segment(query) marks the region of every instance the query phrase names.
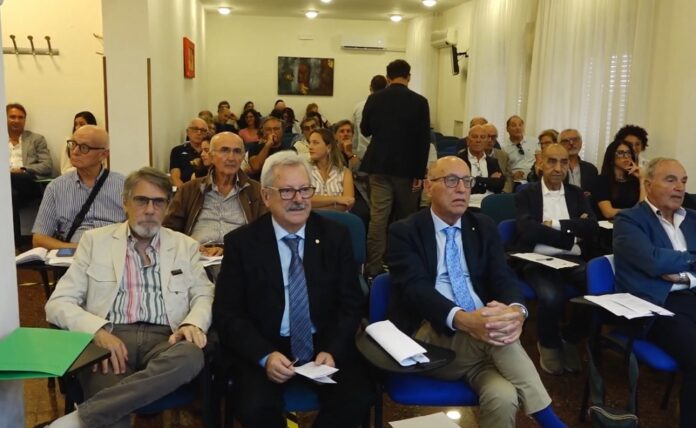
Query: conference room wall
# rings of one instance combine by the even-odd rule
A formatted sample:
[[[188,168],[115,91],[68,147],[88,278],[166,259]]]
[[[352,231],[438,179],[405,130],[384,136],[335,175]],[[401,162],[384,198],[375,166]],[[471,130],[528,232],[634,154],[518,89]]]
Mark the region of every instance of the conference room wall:
[[[44,36],[50,36],[53,48],[61,51],[59,56],[4,55],[4,81],[6,88],[7,102],[21,102],[28,111],[27,128],[46,137],[54,164],[54,172],[59,173],[60,153],[65,147],[65,142],[71,133],[74,114],[85,109],[94,113],[99,123],[104,124],[104,111],[102,69],[102,56],[95,53],[102,50],[102,43],[92,35],[102,33],[101,2],[90,0],[63,0],[59,2],[40,0],[6,1],[1,7],[2,31],[2,46],[12,46],[9,34],[15,34],[18,47],[29,48],[28,34],[34,36],[34,47],[46,49],[47,45]]]
[[[262,114],[268,114],[272,108],[275,100],[281,98],[294,110],[299,119],[303,118],[307,103],[315,102],[319,105],[321,114],[332,122],[351,117],[354,105],[368,96],[369,81],[375,74],[385,74],[386,65],[392,60],[405,57],[405,52],[375,52],[343,50],[340,46],[342,36],[357,36],[362,38],[385,37],[387,47],[405,48],[407,23],[396,24],[386,21],[317,19],[309,20],[305,18],[241,16],[222,16],[214,12],[208,12],[206,26],[207,51],[206,55],[207,105],[211,109],[215,109],[218,102],[223,99],[229,101],[233,112],[239,114],[244,102],[251,99]],[[280,56],[335,58],[334,96],[321,96],[277,95],[277,58]]]

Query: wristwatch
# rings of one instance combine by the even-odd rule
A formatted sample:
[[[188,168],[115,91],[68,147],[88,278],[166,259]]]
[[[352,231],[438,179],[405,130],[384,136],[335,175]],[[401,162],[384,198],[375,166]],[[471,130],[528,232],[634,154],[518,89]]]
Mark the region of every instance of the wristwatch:
[[[679,273],[679,282],[685,284],[689,284],[690,282],[689,278],[686,272],[683,272]]]
[[[521,311],[524,318],[525,319],[527,319],[529,315],[527,308],[523,305],[518,303],[515,303],[514,306],[519,308]]]

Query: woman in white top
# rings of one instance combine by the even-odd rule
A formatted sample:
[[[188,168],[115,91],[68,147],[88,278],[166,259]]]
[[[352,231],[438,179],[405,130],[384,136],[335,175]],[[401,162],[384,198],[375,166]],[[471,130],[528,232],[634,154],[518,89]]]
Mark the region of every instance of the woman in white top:
[[[315,193],[311,200],[313,209],[332,209],[342,211],[349,211],[354,203],[354,188],[352,174],[350,170],[344,166],[342,154],[332,133],[326,129],[315,129],[309,136],[309,150],[312,169],[311,183],[316,189]]]

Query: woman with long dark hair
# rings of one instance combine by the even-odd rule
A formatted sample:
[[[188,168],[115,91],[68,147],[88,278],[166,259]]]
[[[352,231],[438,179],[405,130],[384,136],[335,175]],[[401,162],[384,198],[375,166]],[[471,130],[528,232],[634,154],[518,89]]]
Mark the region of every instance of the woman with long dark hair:
[[[601,171],[597,181],[593,197],[598,207],[600,215],[606,219],[613,219],[618,212],[622,209],[631,207],[644,199],[645,195],[641,180],[641,171],[633,147],[622,140],[617,139],[606,148]]]

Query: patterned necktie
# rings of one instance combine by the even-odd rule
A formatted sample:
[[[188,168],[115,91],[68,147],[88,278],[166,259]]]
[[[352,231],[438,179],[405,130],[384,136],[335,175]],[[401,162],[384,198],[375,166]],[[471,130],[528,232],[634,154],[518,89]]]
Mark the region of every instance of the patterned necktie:
[[[294,357],[298,359],[301,365],[312,360],[313,356],[313,346],[307,289],[305,276],[302,261],[299,255],[298,247],[301,238],[293,234],[290,234],[281,239],[289,247],[292,253],[289,269],[288,279],[290,335],[291,349]]]
[[[455,235],[459,229],[455,227],[448,227],[444,229],[446,234],[445,255],[445,262],[456,305],[467,311],[473,311],[476,307],[468,288],[466,278],[467,277],[462,266],[462,258],[455,240]]]

